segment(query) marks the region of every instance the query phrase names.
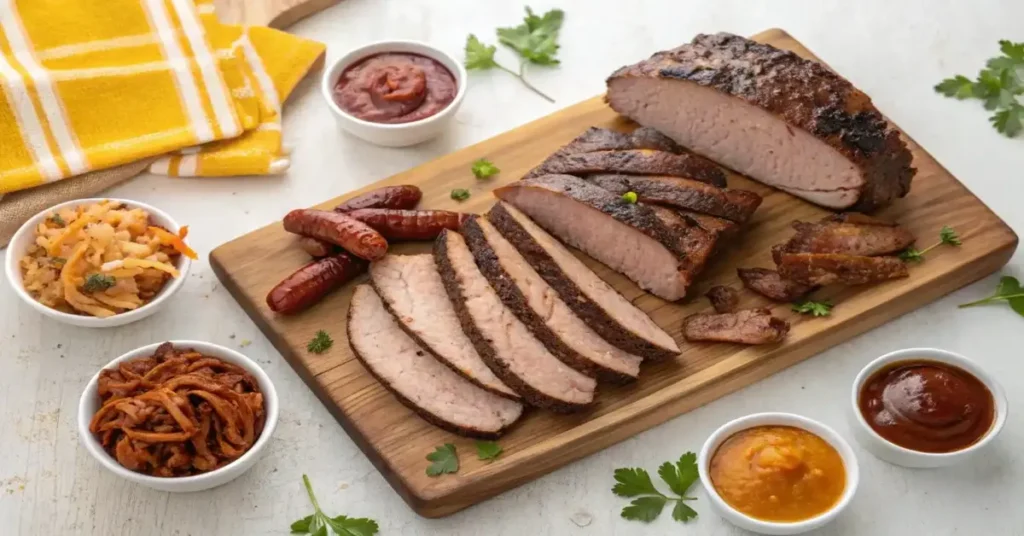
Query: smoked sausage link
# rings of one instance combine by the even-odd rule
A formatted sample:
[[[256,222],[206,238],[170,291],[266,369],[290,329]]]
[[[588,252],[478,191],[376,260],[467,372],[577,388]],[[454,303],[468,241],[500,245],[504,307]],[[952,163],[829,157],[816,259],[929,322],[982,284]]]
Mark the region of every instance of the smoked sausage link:
[[[332,254],[337,250],[337,246],[319,239],[305,236],[300,236],[298,240],[299,246],[313,258],[321,258]]]
[[[438,210],[403,210],[375,208],[353,210],[347,213],[348,216],[365,223],[382,234],[387,240],[434,240],[445,228],[456,232],[460,225],[468,218],[470,214]]]
[[[357,209],[370,208],[411,209],[415,207],[422,197],[422,192],[418,187],[411,185],[403,185],[399,186],[387,186],[371,191],[348,200],[338,205],[334,210],[340,212],[346,212]]]
[[[360,221],[338,212],[309,209],[296,209],[287,214],[283,221],[285,230],[296,234],[316,238],[340,246],[358,257],[372,261],[382,258],[387,253],[388,245],[386,239],[378,232]]]
[[[301,268],[274,287],[267,296],[267,304],[271,310],[283,314],[293,314],[303,310],[316,303],[327,294],[367,270],[368,262],[343,252],[314,261]]]

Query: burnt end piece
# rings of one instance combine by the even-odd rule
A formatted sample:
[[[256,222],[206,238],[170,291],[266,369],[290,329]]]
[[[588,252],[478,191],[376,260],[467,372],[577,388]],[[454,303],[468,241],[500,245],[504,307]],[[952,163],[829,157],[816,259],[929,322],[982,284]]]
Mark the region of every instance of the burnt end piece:
[[[777,343],[784,339],[790,328],[789,322],[773,317],[769,309],[761,308],[721,314],[693,314],[683,320],[683,332],[688,341],[702,341],[725,342],[754,345]]]
[[[815,287],[803,284],[787,279],[782,278],[777,271],[763,268],[738,268],[737,273],[745,287],[772,300],[780,302],[793,302],[801,299],[811,292]]]
[[[782,251],[776,252],[778,247],[773,249],[780,276],[807,285],[826,285],[836,283],[855,285],[874,283],[888,280],[910,277],[906,264],[897,257],[874,257],[847,255],[843,254],[789,253]]]
[[[739,304],[739,296],[737,291],[731,287],[723,286],[714,286],[705,294],[718,314],[719,313],[729,313],[735,311]]]

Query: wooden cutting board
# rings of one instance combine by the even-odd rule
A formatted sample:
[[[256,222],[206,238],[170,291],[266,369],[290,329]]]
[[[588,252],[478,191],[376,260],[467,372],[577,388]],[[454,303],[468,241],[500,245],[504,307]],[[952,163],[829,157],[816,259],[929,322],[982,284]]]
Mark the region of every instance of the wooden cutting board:
[[[241,24],[270,26],[279,29],[286,28],[299,20],[340,2],[342,0],[214,0],[217,16],[223,22]]]
[[[910,195],[879,214],[902,222],[927,245],[935,240],[942,225],[952,225],[965,240],[961,248],[941,247],[930,253],[926,262],[910,267],[911,278],[863,288],[825,288],[815,295],[837,303],[831,317],[816,319],[793,314],[786,305],[775,305],[775,313],[794,324],[787,340],[778,346],[749,347],[726,344],[687,344],[680,335],[680,320],[689,314],[710,309],[702,294],[713,284],[740,285],[735,272],[736,267],[772,266],[769,248],[791,236],[790,221],[820,219],[826,212],[796,198],[735,175],[729,179],[730,186],[753,190],[764,196],[764,202],[736,244],[714,261],[693,289],[691,303],[671,304],[645,293],[623,277],[587,258],[587,263],[677,339],[684,351],[674,362],[643,366],[640,381],[625,387],[602,386],[595,409],[568,417],[532,410],[500,442],[506,454],[490,465],[477,461],[473,442],[445,433],[417,417],[380,386],[352,355],[345,333],[345,319],[353,284],[335,293],[314,308],[294,317],[277,317],[265,307],[265,295],[279,281],[309,260],[277,222],[216,248],[210,262],[223,283],[413,510],[427,517],[442,517],[526,482],[765,377],[916,308],[997,270],[1010,259],[1018,240],[1013,231],[915,142],[909,142],[918,171]],[[549,154],[591,126],[631,128],[597,97],[483,142],[373,184],[359,192],[390,184],[416,184],[424,190],[423,207],[484,212],[494,203],[489,189],[519,178]],[[425,476],[426,455],[445,441],[457,444],[462,466],[458,474],[434,478]],[[753,38],[813,59],[810,52],[782,30],[762,32]],[[485,182],[475,180],[469,171],[472,161],[486,156],[503,170],[498,178]],[[325,355],[311,355],[304,348],[318,329],[327,329],[337,342]],[[470,188],[473,196],[462,205],[448,198],[452,188]],[[429,244],[406,244],[392,248],[396,253],[429,252]],[[764,299],[744,291],[742,307],[769,305]],[[328,209],[357,191],[319,205]],[[838,394],[833,403],[846,403]]]

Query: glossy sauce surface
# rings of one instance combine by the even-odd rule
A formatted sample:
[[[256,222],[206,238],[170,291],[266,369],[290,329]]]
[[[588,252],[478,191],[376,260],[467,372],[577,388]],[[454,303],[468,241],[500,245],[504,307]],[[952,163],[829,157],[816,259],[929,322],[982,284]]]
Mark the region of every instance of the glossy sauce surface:
[[[986,435],[993,423],[995,411],[992,393],[979,379],[963,369],[941,362],[926,360],[915,360],[894,363],[874,373],[865,381],[859,396],[858,407],[870,427],[882,437],[895,444],[914,451],[939,453],[956,451],[969,447]]]
[[[846,487],[846,471],[841,456],[828,442],[806,430],[785,426],[762,426],[741,431],[727,438],[715,452],[709,465],[709,474],[716,492],[733,508],[756,519],[775,522],[796,522],[812,518],[829,510],[839,501]]]
[[[365,58],[346,68],[341,74],[334,87],[334,100],[345,111],[362,120],[379,123],[406,123],[427,118],[440,112],[454,100],[458,89],[455,78],[449,70],[436,60],[422,55],[410,53],[382,53]]]

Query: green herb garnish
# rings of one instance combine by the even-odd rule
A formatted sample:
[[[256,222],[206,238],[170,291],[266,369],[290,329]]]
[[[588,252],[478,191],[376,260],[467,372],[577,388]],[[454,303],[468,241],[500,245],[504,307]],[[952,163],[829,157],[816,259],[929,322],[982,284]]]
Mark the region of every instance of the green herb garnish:
[[[466,189],[453,189],[450,194],[450,197],[453,199],[461,202],[469,198],[471,193]]]
[[[48,219],[57,225],[62,226],[66,225],[66,223],[64,219],[59,214],[55,212]]]
[[[332,518],[323,513],[313,492],[310,481],[306,475],[302,474],[303,482],[309,498],[315,509],[314,513],[291,524],[290,529],[292,534],[310,534],[316,536],[328,536],[328,526],[334,533],[340,536],[371,536],[377,533],[379,529],[378,525],[374,520],[366,518],[351,518],[341,515]]]
[[[622,194],[621,199],[627,203],[631,204],[635,204],[638,200],[638,196],[635,192],[631,191],[627,191],[626,193]]]
[[[478,459],[485,461],[492,461],[498,458],[503,453],[503,449],[498,443],[491,441],[476,441],[475,445],[476,447]]]
[[[802,314],[808,314],[815,317],[822,317],[829,316],[833,305],[827,300],[823,300],[819,302],[807,301],[792,305],[792,311]]]
[[[487,159],[482,158],[477,160],[473,163],[471,168],[472,172],[477,179],[486,179],[499,173],[500,169]]]
[[[436,447],[435,451],[427,455],[426,459],[432,463],[427,468],[425,473],[429,476],[434,477],[449,473],[453,474],[457,472],[459,468],[459,462],[455,446],[449,442],[443,445]]]
[[[684,522],[697,517],[698,513],[684,502],[697,499],[686,494],[698,478],[698,472],[695,453],[687,452],[676,463],[666,462],[659,467],[658,474],[676,496],[665,495],[655,487],[647,471],[641,468],[624,468],[616,469],[614,475],[616,483],[612,490],[617,496],[634,498],[630,505],[622,509],[621,516],[626,519],[650,522],[657,518],[668,502],[674,502],[673,519]]]
[[[1004,301],[1008,303],[1012,309],[1020,315],[1024,317],[1024,290],[1016,278],[1009,276],[1005,276],[1000,279],[995,293],[987,298],[959,305],[959,308],[964,308]]]
[[[333,344],[333,340],[325,330],[318,330],[314,336],[307,345],[307,350],[312,353],[321,354],[328,350]]]
[[[87,276],[83,288],[86,292],[98,292],[109,289],[116,284],[116,279],[112,276],[98,273],[94,273]]]
[[[500,43],[514,50],[520,57],[518,72],[499,64],[494,58],[496,46],[483,44],[474,34],[469,34],[465,47],[465,67],[471,70],[483,70],[497,68],[516,76],[526,87],[547,100],[553,103],[553,99],[525,80],[525,66],[529,63],[548,66],[557,65],[560,61],[555,56],[559,47],[557,42],[560,28],[564,19],[564,12],[556,8],[538,16],[527,6],[523,24],[514,27],[498,28],[496,32]]]
[[[960,99],[976,98],[983,101],[985,109],[995,112],[989,119],[997,131],[1009,137],[1015,137],[1024,127],[1024,107],[1018,97],[1024,94],[1024,43],[1014,43],[1008,40],[1000,40],[999,44],[1002,55],[988,60],[986,68],[980,71],[977,80],[973,81],[961,74],[944,80],[934,87],[936,91],[948,97]]]
[[[945,245],[958,246],[962,245],[962,241],[958,236],[954,229],[948,226],[944,226],[939,233],[940,241],[922,250],[912,247],[908,248],[899,254],[899,258],[907,262],[923,262],[925,254],[939,246],[945,244]]]

